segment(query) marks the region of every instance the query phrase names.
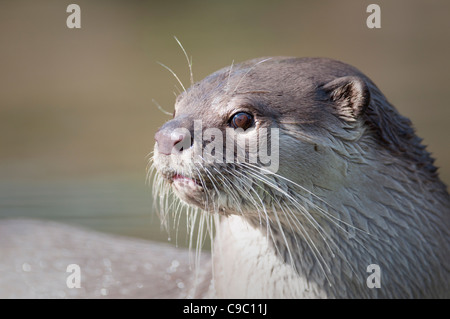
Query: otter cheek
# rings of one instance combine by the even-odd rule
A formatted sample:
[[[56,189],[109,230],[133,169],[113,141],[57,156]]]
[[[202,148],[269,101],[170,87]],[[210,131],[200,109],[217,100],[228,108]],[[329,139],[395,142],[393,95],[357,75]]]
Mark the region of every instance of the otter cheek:
[[[318,151],[315,150],[314,145],[299,140],[288,135],[281,135],[280,138],[279,161],[279,169],[278,173],[284,177],[292,181],[304,186],[308,185],[317,180],[321,175],[325,175],[330,158],[328,158],[328,154],[322,150]]]

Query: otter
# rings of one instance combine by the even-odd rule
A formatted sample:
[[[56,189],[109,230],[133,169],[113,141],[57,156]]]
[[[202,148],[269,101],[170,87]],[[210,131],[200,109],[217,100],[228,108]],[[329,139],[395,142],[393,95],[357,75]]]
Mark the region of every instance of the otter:
[[[272,57],[255,59],[221,69],[192,86],[177,97],[173,118],[157,130],[150,174],[154,174],[154,189],[163,220],[169,220],[170,210],[187,205],[189,214],[201,214],[201,220],[214,235],[211,265],[211,285],[200,282],[195,296],[227,298],[449,298],[449,222],[450,200],[446,187],[440,180],[433,159],[415,132],[409,119],[399,114],[373,82],[355,67],[332,59],[315,58]],[[248,160],[254,153],[248,145],[259,145],[258,133],[264,129],[278,129],[279,154],[277,171],[269,171],[262,162],[236,161],[237,147],[231,148],[235,161],[225,161],[226,147],[215,146],[216,161],[207,160],[198,150],[212,149],[205,141],[195,137],[195,121],[201,121],[200,134],[211,128],[218,129],[222,136],[216,134],[210,141],[241,137],[248,143],[241,150]],[[372,267],[378,270],[378,286],[370,285]],[[267,145],[274,146],[272,139]]]
[[[177,223],[183,213],[188,219],[188,229],[199,228],[197,244],[191,231],[191,250],[176,248],[170,245],[97,233],[53,222],[18,220],[1,220],[0,225],[0,298],[449,298],[449,220],[450,200],[446,187],[440,180],[432,158],[415,133],[410,121],[399,113],[370,79],[354,67],[331,59],[275,57],[256,59],[223,68],[190,87],[177,97],[173,118],[156,131],[154,152],[148,172],[163,224]],[[81,288],[69,288],[71,274],[66,268],[73,264],[79,265],[81,273]],[[208,234],[212,237],[211,252],[201,251],[201,244]]]

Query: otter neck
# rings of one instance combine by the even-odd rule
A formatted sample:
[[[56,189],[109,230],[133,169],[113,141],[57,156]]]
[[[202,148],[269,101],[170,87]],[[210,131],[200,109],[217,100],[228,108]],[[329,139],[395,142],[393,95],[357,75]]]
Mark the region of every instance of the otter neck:
[[[321,188],[313,189],[314,193],[333,204],[333,209],[317,201],[322,211],[310,209],[309,213],[318,221],[324,233],[316,230],[298,213],[299,219],[304,221],[303,229],[283,224],[283,234],[274,226],[269,236],[266,229],[241,216],[227,217],[221,221],[215,243],[214,278],[217,297],[254,298],[332,298],[413,297],[432,296],[441,297],[445,294],[439,281],[448,283],[448,271],[442,267],[448,253],[441,238],[448,238],[448,221],[440,219],[440,212],[448,209],[449,205],[444,186],[439,182],[435,185],[428,185],[423,182],[423,175],[411,179],[411,174],[402,162],[381,167],[379,160],[365,165],[359,165],[347,171],[345,181],[340,189],[328,190]],[[369,288],[366,281],[369,275],[366,268],[372,264],[379,265],[382,272],[382,289]],[[437,202],[428,203],[426,196],[430,188],[439,189],[443,187],[442,196],[437,195]],[[410,272],[414,274],[418,281],[413,282],[404,276]],[[323,217],[324,211],[334,218]],[[360,188],[371,191],[359,193]]]

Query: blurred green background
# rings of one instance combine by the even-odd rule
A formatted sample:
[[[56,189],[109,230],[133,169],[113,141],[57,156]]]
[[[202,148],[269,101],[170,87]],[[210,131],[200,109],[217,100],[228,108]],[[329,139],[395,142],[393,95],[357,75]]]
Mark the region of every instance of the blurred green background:
[[[160,229],[158,217],[152,212],[151,189],[145,182],[146,155],[152,150],[155,130],[170,118],[153,106],[152,99],[156,100],[166,109],[172,112],[176,80],[157,61],[170,66],[186,84],[190,81],[187,63],[173,36],[177,36],[193,59],[194,77],[199,80],[216,70],[235,62],[262,56],[324,56],[338,59],[356,66],[372,79],[401,113],[412,119],[417,131],[437,160],[442,179],[448,184],[450,180],[450,153],[448,148],[450,111],[448,99],[450,43],[450,1],[373,1],[350,0],[344,1],[144,1],[26,0],[28,1],[0,1],[0,218],[25,217],[52,219],[112,233],[166,241],[169,235]],[[371,2],[381,5],[381,29],[368,29],[366,25],[366,8]],[[81,7],[81,29],[68,29],[66,7],[74,2]],[[179,239],[179,245],[185,245],[185,239]]]

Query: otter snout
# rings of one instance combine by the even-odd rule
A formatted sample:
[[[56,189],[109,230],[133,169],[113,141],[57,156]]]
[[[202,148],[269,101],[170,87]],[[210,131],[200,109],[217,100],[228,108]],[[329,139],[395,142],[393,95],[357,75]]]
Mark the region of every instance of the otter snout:
[[[178,153],[192,146],[193,140],[191,137],[190,130],[184,127],[181,127],[179,121],[172,120],[163,125],[155,134],[155,140],[157,144],[157,148],[158,152],[165,155],[169,155],[173,153]]]

